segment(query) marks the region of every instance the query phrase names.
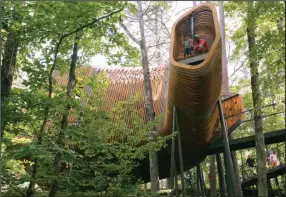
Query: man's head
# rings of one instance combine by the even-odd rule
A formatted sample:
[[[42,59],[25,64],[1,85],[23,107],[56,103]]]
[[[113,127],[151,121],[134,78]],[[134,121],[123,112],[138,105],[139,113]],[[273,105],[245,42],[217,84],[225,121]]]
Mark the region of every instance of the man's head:
[[[200,41],[200,35],[196,34],[194,37],[195,41],[198,42]]]
[[[248,158],[251,158],[251,155],[249,153]]]

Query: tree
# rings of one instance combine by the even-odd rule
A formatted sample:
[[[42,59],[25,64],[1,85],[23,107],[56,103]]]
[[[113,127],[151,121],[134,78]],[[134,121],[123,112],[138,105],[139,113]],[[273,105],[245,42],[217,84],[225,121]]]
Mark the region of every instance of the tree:
[[[210,196],[215,196],[217,195],[216,184],[216,170],[215,166],[216,168],[215,161],[215,155],[211,155],[210,158],[210,175],[209,173],[210,177],[210,187],[211,191]]]
[[[265,147],[262,123],[262,118],[261,105],[262,107],[261,97],[259,89],[260,86],[258,68],[258,62],[256,49],[255,36],[255,10],[252,2],[248,2],[248,10],[247,15],[248,13],[247,33],[248,41],[249,55],[251,74],[251,83],[253,103],[254,108],[255,138],[256,143],[257,165],[257,173],[259,174],[258,179],[258,196],[268,196],[267,180],[266,173],[265,152]]]
[[[143,69],[144,81],[145,98],[146,104],[147,117],[147,121],[153,121],[155,117],[155,114],[153,106],[153,102],[151,84],[150,74],[148,61],[146,45],[145,37],[144,32],[143,13],[142,6],[140,1],[138,1],[137,4],[137,13],[139,21],[140,33],[140,39],[139,44],[140,42],[141,56],[142,61],[141,59]],[[149,155],[150,170],[151,190],[153,192],[157,192],[159,189],[159,179],[158,162],[157,153],[152,150],[150,150]],[[150,137],[152,141],[155,141],[155,136],[156,134],[153,128],[150,132]]]
[[[22,43],[18,57],[13,57],[21,67],[18,67],[16,71],[22,70],[28,73],[28,80],[24,83],[29,90],[25,91],[14,89],[13,99],[5,104],[3,107],[4,120],[12,127],[6,129],[8,133],[5,140],[5,144],[10,147],[10,136],[15,134],[14,128],[19,128],[24,126],[25,129],[20,129],[20,131],[26,131],[29,127],[33,133],[28,135],[35,137],[33,142],[28,146],[28,150],[40,150],[43,154],[46,152],[47,158],[45,159],[50,159],[49,155],[43,148],[42,143],[48,129],[46,126],[49,122],[51,117],[53,116],[50,110],[54,110],[51,104],[55,101],[52,97],[53,93],[53,81],[52,76],[55,69],[65,72],[65,62],[69,60],[68,54],[70,50],[68,36],[90,26],[93,27],[94,23],[106,18],[110,20],[106,23],[100,22],[99,27],[104,27],[91,31],[91,27],[83,36],[83,50],[82,51],[87,58],[102,50],[117,46],[121,48],[129,54],[131,58],[136,59],[136,53],[128,43],[123,34],[112,34],[109,37],[111,45],[105,42],[100,45],[101,39],[105,37],[106,32],[110,33],[118,28],[115,24],[118,20],[118,16],[114,21],[110,16],[119,12],[116,8],[121,8],[126,4],[122,3],[90,3],[97,8],[98,13],[95,13],[92,6],[85,6],[83,3],[81,7],[73,3],[58,3],[57,8],[53,8],[53,4],[45,2],[17,3],[15,5],[5,2],[4,7],[6,11],[4,14],[4,18],[8,24],[14,24],[17,28],[14,27],[20,35]],[[24,158],[34,162],[31,167],[27,172],[31,171],[31,179],[29,188],[27,192],[27,196],[33,195],[37,172],[38,161],[42,164],[42,157],[36,153],[30,152],[28,155],[26,151]],[[17,14],[21,13],[20,23],[13,23],[9,11],[11,10]],[[95,18],[95,14],[98,15],[102,13],[105,8],[107,12],[111,9],[112,14],[105,15],[101,18]],[[34,57],[35,51],[41,51],[41,57]],[[25,113],[19,113],[22,109],[29,111],[30,117]],[[43,97],[43,90],[47,90],[48,94],[47,98]],[[31,118],[32,128],[25,122]],[[67,10],[67,5],[70,12],[63,14],[63,10]],[[26,23],[30,18],[31,13],[34,19]],[[70,27],[70,34],[63,34],[63,32],[69,31]],[[31,117],[38,117],[37,122]],[[96,47],[90,48],[91,43]],[[41,100],[40,104],[34,100]],[[24,9],[18,10],[21,5]],[[48,47],[42,45],[49,43]],[[13,83],[10,79],[9,86]],[[26,99],[29,94],[31,99]],[[97,39],[91,36],[97,35]],[[39,173],[43,173],[41,167]],[[108,49],[102,52],[109,52]],[[18,119],[13,118],[14,114]],[[7,34],[7,39],[11,34]],[[50,58],[54,54],[54,59]],[[85,14],[79,14],[80,11]],[[88,8],[83,10],[82,7]],[[83,28],[82,24],[86,24]],[[81,63],[85,62],[81,59]],[[10,75],[12,77],[15,72]],[[33,90],[36,94],[32,94]],[[23,98],[18,95],[23,95]],[[78,15],[82,16],[80,19]],[[88,24],[84,23],[91,22]]]
[[[228,69],[228,63],[226,52],[226,47],[225,40],[226,42],[225,31],[225,24],[224,9],[224,5],[223,1],[220,1],[219,4],[220,25],[221,30],[222,50],[222,71],[223,69],[222,75],[223,87],[223,91],[227,93],[229,92],[229,88]],[[234,165],[234,169],[236,176],[238,187],[240,197],[241,196],[243,196],[241,186],[240,176],[237,158],[235,150],[231,152],[233,167]],[[230,140],[233,139],[233,135],[232,132],[229,136]]]
[[[148,53],[146,45],[145,31],[144,22],[144,13],[148,11],[150,4],[149,5],[144,12],[142,8],[142,3],[138,1],[137,4],[136,10],[137,14],[136,17],[139,23],[140,37],[140,41],[138,41],[136,37],[133,35],[131,33],[128,29],[123,23],[121,24],[122,28],[126,31],[127,35],[136,43],[140,46],[141,56],[141,63],[143,68],[144,80],[144,85],[145,97],[147,117],[147,121],[153,121],[155,117],[155,111],[154,113],[152,94],[150,74],[149,67]],[[157,153],[153,151],[155,150],[150,150],[149,155],[150,175],[151,187],[151,191],[155,194],[159,189],[159,179],[158,164]],[[150,132],[150,136],[151,140],[155,142],[156,135],[155,128],[153,128]],[[158,9],[158,5],[155,5],[154,10]]]
[[[251,120],[255,117],[259,119],[259,114],[263,109],[263,115],[273,111],[268,108],[258,109],[254,107],[254,103],[260,102],[260,108],[262,104],[267,105],[273,101],[268,91],[271,89],[275,94],[277,106],[282,105],[282,100],[281,93],[285,95],[285,89],[281,89],[281,84],[285,84],[285,75],[281,73],[282,65],[285,65],[285,61],[282,58],[281,61],[277,61],[279,56],[285,55],[285,49],[284,42],[280,42],[285,40],[285,28],[281,28],[280,23],[281,21],[285,21],[285,17],[281,17],[284,13],[285,4],[281,2],[255,2],[252,6],[245,3],[238,4],[230,1],[227,5],[227,13],[241,19],[237,26],[237,29],[231,29],[232,33],[231,39],[235,42],[236,46],[231,57],[231,61],[245,58],[245,60],[239,63],[241,64],[240,68],[244,69],[245,77],[248,77],[251,73],[251,86],[258,83],[252,83],[255,81],[259,83],[259,88],[255,87],[251,91],[248,87],[250,82],[248,78],[243,79],[239,79],[239,84],[231,88],[245,92],[244,93],[244,106],[249,109],[253,107],[257,109],[245,115]],[[281,115],[277,115],[263,120],[263,130],[267,131],[279,128]],[[239,130],[243,131],[239,134],[245,135],[249,134],[253,129],[252,121],[251,123],[250,121],[243,124]],[[263,150],[259,150],[260,154],[257,158],[260,162],[259,166],[265,165],[262,156],[265,147],[262,147]],[[262,132],[262,128],[258,126],[256,120],[255,127],[255,133],[258,137]],[[269,127],[270,119],[276,120],[272,127]],[[250,66],[250,71],[249,73],[247,65],[248,61]],[[254,96],[260,94],[260,96],[254,98]],[[258,173],[262,171],[264,167],[261,168]],[[253,66],[258,68],[253,70]],[[247,37],[244,33],[247,32]],[[259,81],[254,80],[259,78]],[[262,142],[259,140],[258,144]],[[264,182],[266,185],[266,180]]]

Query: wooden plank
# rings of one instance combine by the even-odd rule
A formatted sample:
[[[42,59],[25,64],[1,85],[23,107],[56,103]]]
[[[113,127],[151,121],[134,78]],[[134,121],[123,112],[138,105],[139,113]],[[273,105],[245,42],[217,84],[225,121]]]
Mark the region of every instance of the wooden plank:
[[[178,61],[178,62],[182,63],[187,64],[199,61],[206,59],[206,58],[208,54],[209,53],[205,53],[198,55],[188,58]]]

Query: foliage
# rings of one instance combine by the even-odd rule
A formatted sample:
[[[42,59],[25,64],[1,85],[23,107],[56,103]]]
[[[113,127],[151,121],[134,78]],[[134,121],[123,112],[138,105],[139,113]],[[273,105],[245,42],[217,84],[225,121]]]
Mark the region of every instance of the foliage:
[[[45,2],[4,2],[4,25],[6,29],[12,28],[21,39],[21,46],[17,58],[17,71],[19,75],[23,70],[28,76],[23,82],[24,88],[13,88],[9,103],[3,107],[4,118],[7,123],[4,136],[3,153],[3,174],[7,179],[4,184],[12,183],[17,186],[21,183],[33,180],[31,176],[33,165],[37,161],[36,183],[45,191],[49,191],[51,180],[56,179],[60,181],[60,191],[65,194],[76,193],[82,196],[85,191],[92,193],[105,191],[111,193],[115,193],[119,196],[123,193],[137,192],[136,182],[130,174],[131,170],[138,165],[139,161],[145,158],[149,150],[159,150],[168,138],[158,136],[156,143],[151,142],[147,134],[151,127],[158,123],[160,117],[153,121],[146,124],[132,111],[138,103],[137,97],[124,102],[118,103],[112,112],[106,112],[104,99],[109,83],[103,75],[98,75],[94,77],[78,79],[78,83],[70,101],[65,96],[66,87],[58,85],[54,87],[51,99],[47,99],[48,81],[49,70],[54,60],[54,49],[61,36],[71,32],[95,19],[128,5],[128,2],[59,2],[55,3]],[[111,62],[126,64],[137,64],[138,58],[138,51],[128,43],[126,36],[118,32],[118,21],[122,12],[95,23],[79,33],[81,35],[79,64],[84,66],[88,64],[88,60],[97,53],[108,54]],[[60,47],[56,65],[56,69],[62,73],[67,73],[74,36],[64,38]],[[61,115],[67,113],[66,108],[68,102],[73,109],[70,113],[70,122],[64,137],[64,145],[57,143],[60,135],[60,123]],[[52,174],[54,157],[58,152],[62,155],[61,172],[56,175]],[[44,109],[49,106],[48,122],[44,132],[40,132],[44,117]],[[132,115],[128,123],[124,121],[119,114],[125,110]],[[120,50],[114,55],[110,55],[116,46]],[[79,87],[88,87],[92,91],[88,93]],[[26,193],[23,191],[10,187],[13,192]],[[75,94],[80,95],[80,102],[75,98]],[[5,41],[7,33],[3,32]],[[125,143],[120,142],[120,137]]]

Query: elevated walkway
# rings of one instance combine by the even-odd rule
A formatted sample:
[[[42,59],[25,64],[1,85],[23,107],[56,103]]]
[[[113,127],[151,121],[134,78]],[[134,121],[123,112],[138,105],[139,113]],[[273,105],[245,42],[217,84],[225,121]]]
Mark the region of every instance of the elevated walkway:
[[[275,178],[276,177],[282,175],[286,173],[286,168],[285,164],[282,164],[274,168],[267,171],[267,179]],[[256,184],[257,184],[257,175],[253,175],[253,176],[247,179],[243,182],[241,184],[242,189],[253,185]]]
[[[232,140],[229,141],[230,148],[232,151],[250,148],[253,147],[255,147],[255,136],[253,135],[254,136],[250,136]],[[264,133],[265,145],[282,142],[285,142],[285,135],[286,137],[285,129],[281,129],[281,130],[272,131],[270,132]],[[207,154],[210,155],[218,153],[223,153],[224,151],[224,146],[223,141],[218,141],[220,142],[216,142],[209,145],[207,149]]]
[[[178,62],[189,65],[195,65],[199,64],[205,60],[208,54],[209,53],[204,53],[202,54],[194,55],[188,58],[180,60]]]

